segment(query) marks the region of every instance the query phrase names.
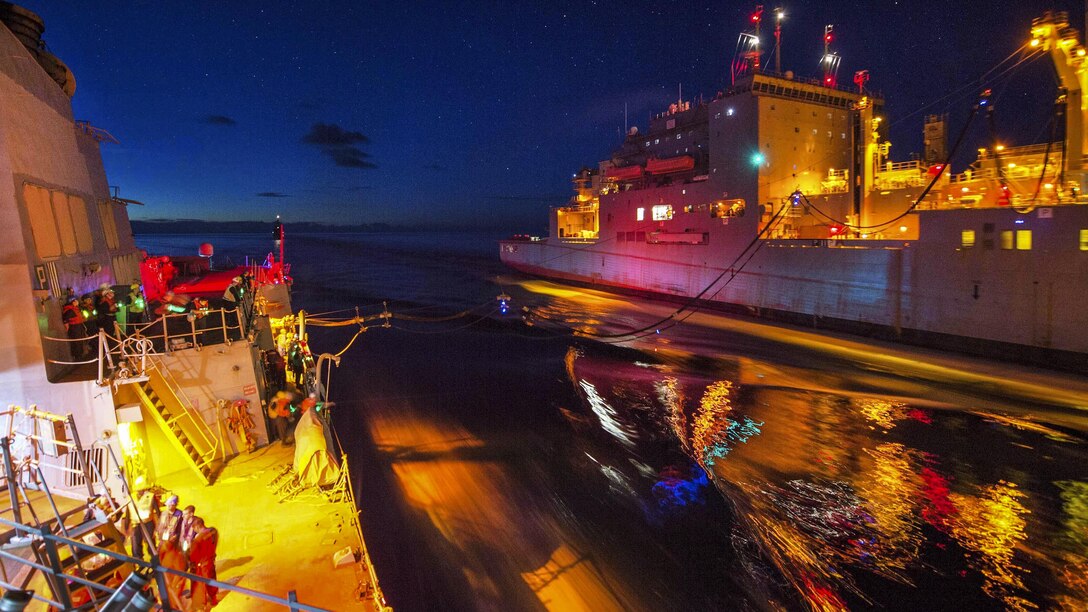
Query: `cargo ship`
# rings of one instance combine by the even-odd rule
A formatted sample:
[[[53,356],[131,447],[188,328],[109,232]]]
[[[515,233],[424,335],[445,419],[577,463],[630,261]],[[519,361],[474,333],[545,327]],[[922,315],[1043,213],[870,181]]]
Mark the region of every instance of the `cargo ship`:
[[[0,278],[4,287],[0,328],[0,441],[3,469],[0,517],[1,609],[197,609],[388,610],[367,552],[347,465],[329,422],[330,403],[316,372],[325,357],[309,354],[302,314],[292,311],[288,267],[283,260],[284,227],[276,221],[268,255],[242,267],[217,266],[209,244],[190,255],[147,257],[135,244],[127,209],[141,202],[124,198],[108,183],[99,148],[118,141],[106,130],[73,117],[74,74],[41,42],[45,22],[31,11],[0,1],[0,234],[3,238]],[[164,544],[152,547],[155,500],[174,496],[216,531],[188,549],[189,563],[178,558],[188,540],[157,537]],[[273,366],[277,355],[297,362],[286,372]]]
[[[924,120],[925,151],[917,160],[891,161],[882,96],[868,88],[868,72],[855,73],[852,88],[838,85],[839,56],[829,49],[832,29],[825,30],[824,75],[814,80],[764,68],[756,32],[742,33],[732,68],[732,86],[709,101],[678,100],[650,119],[648,131],[631,128],[611,157],[574,175],[575,195],[567,205],[551,209],[548,237],[521,235],[499,242],[504,264],[532,275],[674,300],[683,308],[714,307],[797,324],[1056,367],[1083,369],[1088,348],[1088,318],[1079,303],[1088,292],[1088,198],[1084,192],[1088,71],[1086,52],[1065,13],[1048,13],[1035,20],[1016,61],[1049,56],[1061,83],[1052,138],[1040,144],[988,143],[969,167],[953,174],[949,161],[961,145],[966,125],[951,139],[947,115],[928,115]],[[988,89],[973,95],[971,121],[984,121],[993,108]],[[757,29],[763,15],[757,11],[751,18]],[[997,75],[1015,64],[1001,64]]]

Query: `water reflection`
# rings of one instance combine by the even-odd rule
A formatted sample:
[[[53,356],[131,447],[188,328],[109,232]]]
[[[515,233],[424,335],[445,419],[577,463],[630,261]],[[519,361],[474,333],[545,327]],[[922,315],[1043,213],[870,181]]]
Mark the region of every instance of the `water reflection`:
[[[832,610],[873,605],[893,608],[945,606],[952,599],[968,607],[997,607],[1016,610],[1088,606],[1085,572],[1088,563],[1088,484],[1074,478],[1049,478],[1078,470],[1075,463],[1045,460],[1053,455],[1086,459],[1084,437],[1053,426],[990,413],[973,407],[912,405],[910,399],[791,388],[745,374],[746,363],[725,359],[697,365],[674,359],[656,367],[588,351],[568,354],[568,374],[622,456],[638,456],[646,442],[638,432],[667,431],[695,464],[689,470],[664,469],[646,493],[644,469],[619,477],[631,464],[601,461],[603,473],[629,496],[641,496],[658,508],[681,509],[698,500],[704,472],[734,509],[733,556],[745,571],[749,598],[787,607]]]

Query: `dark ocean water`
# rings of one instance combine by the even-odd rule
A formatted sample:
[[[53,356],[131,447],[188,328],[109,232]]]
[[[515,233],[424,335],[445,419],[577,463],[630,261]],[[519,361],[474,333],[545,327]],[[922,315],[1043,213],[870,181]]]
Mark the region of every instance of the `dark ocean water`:
[[[331,317],[388,309],[408,317],[362,332],[331,379],[335,427],[351,457],[368,545],[389,603],[399,610],[582,610],[887,609],[1088,609],[1088,447],[1085,434],[1088,387],[1080,380],[921,353],[904,357],[879,346],[855,348],[718,315],[701,315],[672,330],[624,346],[570,337],[562,326],[607,329],[642,326],[671,311],[672,306],[534,281],[505,270],[497,258],[496,234],[402,234],[289,236],[288,260],[293,262],[295,306]],[[263,258],[271,247],[265,236],[212,236],[219,252],[240,261],[247,255]],[[192,253],[201,239],[180,236],[146,236],[137,241],[152,253]],[[314,352],[338,352],[357,329],[312,329]],[[511,313],[498,313],[496,296],[504,291],[513,297]]]

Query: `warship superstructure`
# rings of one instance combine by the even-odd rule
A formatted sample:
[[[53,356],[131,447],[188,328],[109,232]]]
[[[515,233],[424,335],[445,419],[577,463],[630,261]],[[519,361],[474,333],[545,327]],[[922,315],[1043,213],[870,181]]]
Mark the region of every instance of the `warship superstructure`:
[[[344,455],[326,444],[328,425],[313,362],[289,382],[295,391],[316,393],[295,436],[271,444],[267,357],[279,337],[306,336],[291,308],[282,250],[258,264],[218,273],[209,266],[210,245],[201,245],[200,256],[146,258],[135,245],[127,208],[141,203],[121,197],[107,181],[99,147],[118,143],[108,131],[73,117],[74,75],[41,41],[45,22],[31,11],[0,0],[0,284],[0,427],[3,473],[0,518],[2,609],[151,609],[188,609],[190,603],[177,582],[206,585],[238,609],[280,607],[305,610],[388,610],[366,551]],[[219,574],[205,565],[189,574],[152,553],[150,561],[126,545],[139,530],[149,543],[145,511],[133,499],[141,491],[176,494],[218,529]],[[210,307],[200,293],[238,284],[242,273],[251,292],[221,307]],[[119,300],[97,320],[88,296],[114,294]],[[140,282],[157,283],[158,309],[154,309]],[[178,275],[167,287],[166,269]],[[193,300],[181,294],[187,280]],[[79,302],[85,310],[64,312]],[[305,495],[306,504],[286,503]],[[97,322],[88,333],[83,320]]]

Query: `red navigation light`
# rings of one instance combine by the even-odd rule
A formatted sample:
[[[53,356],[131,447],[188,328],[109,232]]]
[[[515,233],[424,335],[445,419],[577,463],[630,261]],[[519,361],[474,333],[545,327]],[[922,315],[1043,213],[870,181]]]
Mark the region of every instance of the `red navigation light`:
[[[845,231],[846,228],[842,225],[835,224],[829,227],[829,235],[834,236],[842,235]]]
[[[753,23],[757,23],[761,21],[761,12],[763,11],[757,11],[751,15],[751,20]]]
[[[825,78],[825,85],[829,86],[833,84],[833,77],[829,76],[828,76],[826,77]]]
[[[832,34],[829,33],[825,35],[825,42],[827,43],[831,43],[833,38]]]

